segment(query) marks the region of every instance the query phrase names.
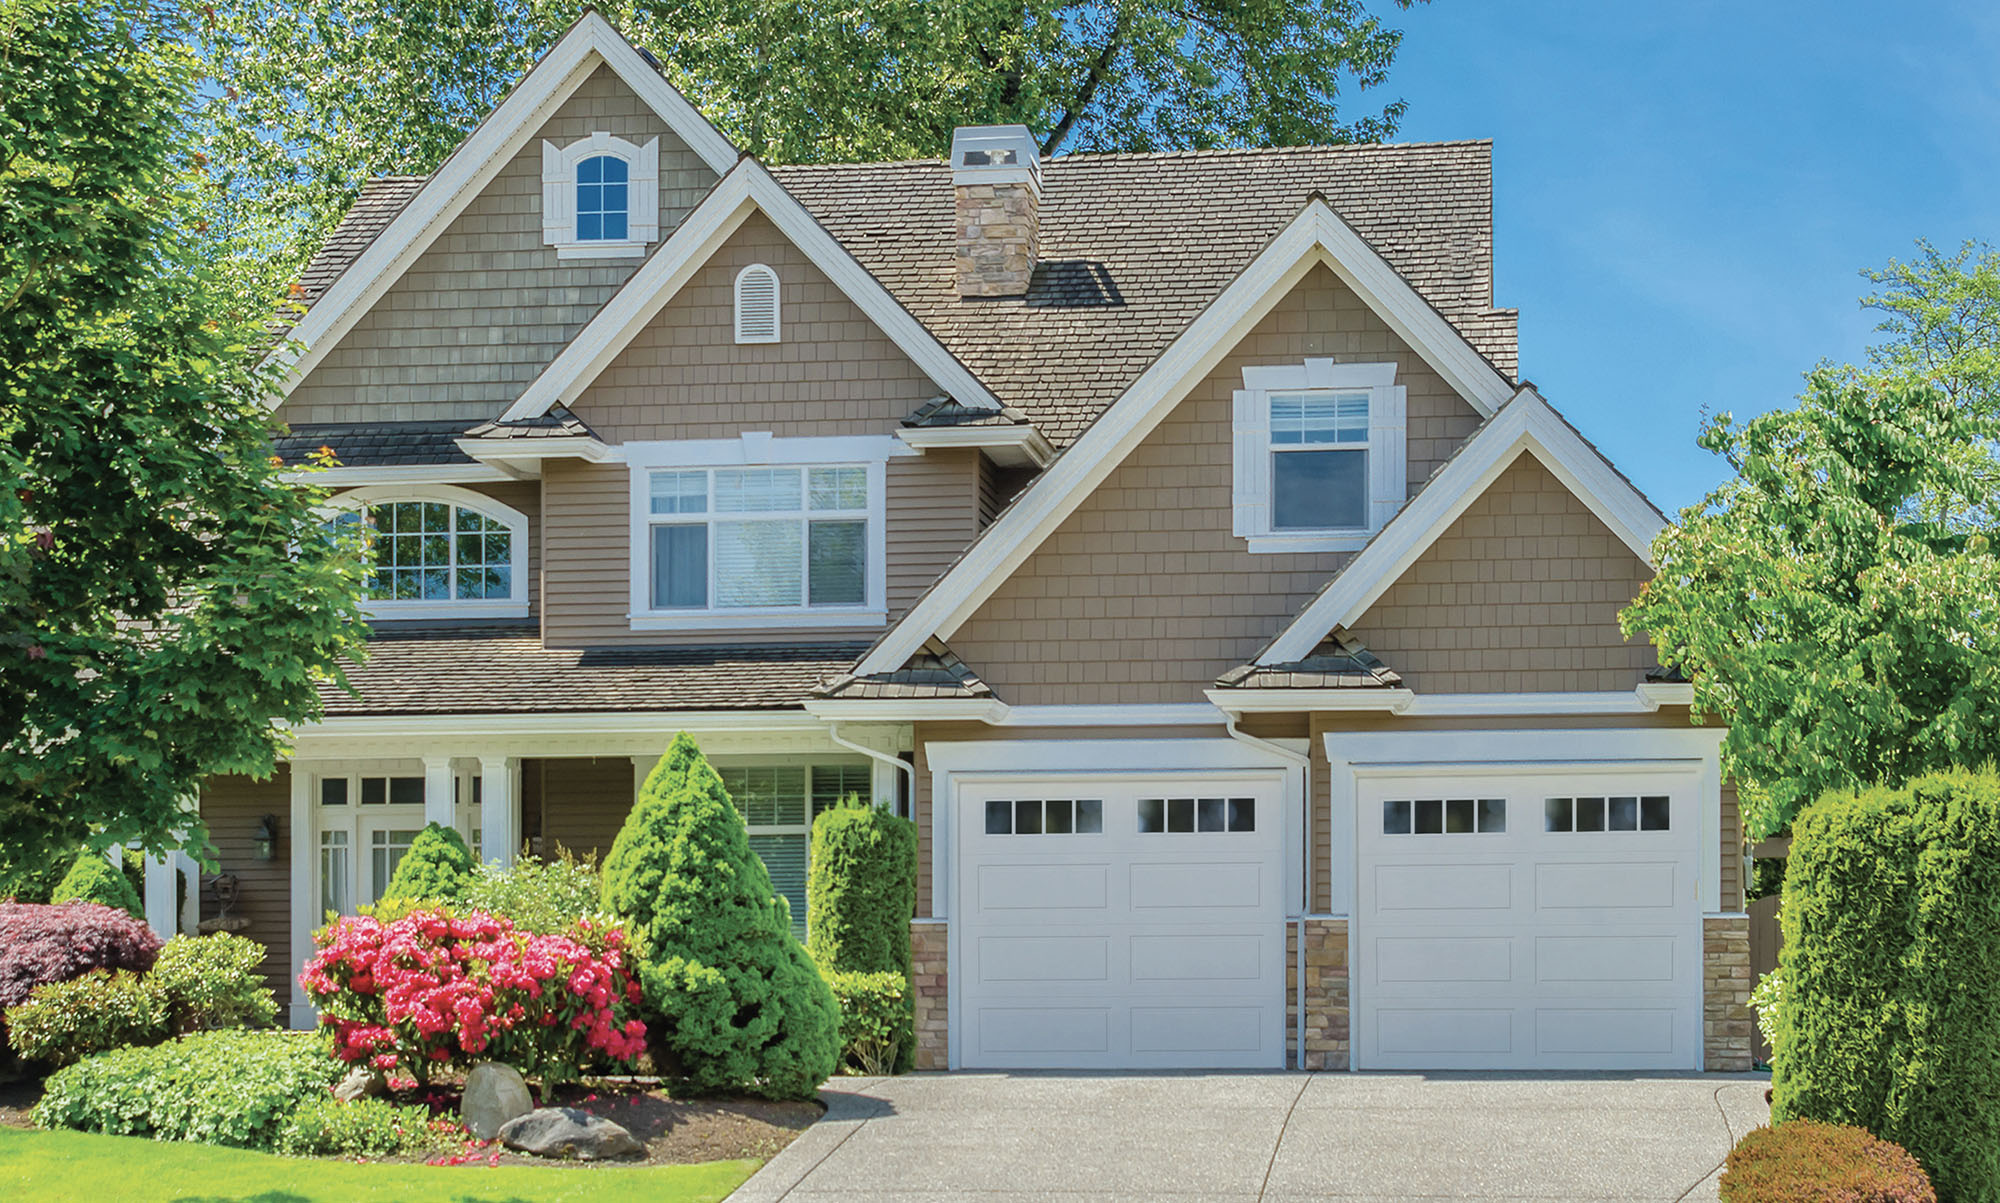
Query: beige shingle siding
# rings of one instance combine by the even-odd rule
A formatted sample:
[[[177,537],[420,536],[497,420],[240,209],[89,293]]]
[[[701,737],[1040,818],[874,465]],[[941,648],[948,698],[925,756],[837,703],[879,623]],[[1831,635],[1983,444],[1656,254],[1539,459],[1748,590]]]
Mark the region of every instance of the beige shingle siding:
[[[1330,271],[1316,267],[1172,412],[949,641],[1009,704],[1161,703],[1198,701],[1221,673],[1247,661],[1318,591],[1346,553],[1251,555],[1232,531],[1232,399],[1247,365],[1296,363],[1311,355],[1352,362],[1396,361],[1409,399],[1408,475],[1412,490],[1477,426],[1478,416]]]
[[[290,881],[291,841],[295,836],[290,819],[290,766],[281,763],[273,777],[262,782],[238,775],[209,777],[202,783],[199,809],[216,851],[219,872],[237,877],[238,899],[229,909],[230,916],[249,919],[249,926],[239,934],[263,944],[267,952],[260,965],[261,974],[278,997],[281,1008],[290,1003]],[[258,860],[253,845],[255,834],[265,814],[279,818],[280,843],[271,860]],[[204,891],[199,914],[204,920],[221,913],[211,891]],[[311,863],[317,864],[316,848]]]
[[[785,436],[882,434],[939,391],[873,322],[762,214],[753,214],[569,408],[609,442],[733,437],[743,430],[768,430]],[[733,286],[738,271],[754,262],[773,266],[780,278],[781,342],[741,345],[735,342]]]
[[[1399,671],[1419,694],[1615,690],[1632,690],[1658,660],[1646,640],[1625,641],[1618,628],[1618,615],[1651,575],[1648,567],[1536,459],[1525,451],[1352,626],[1353,633]]]
[[[716,177],[607,66],[598,69],[293,392],[278,413],[292,423],[374,420],[485,419],[501,413],[641,263],[641,259],[560,262],[542,239],[541,139],[563,144],[601,129],[639,143],[660,136],[661,226],[663,238],[714,183]]]

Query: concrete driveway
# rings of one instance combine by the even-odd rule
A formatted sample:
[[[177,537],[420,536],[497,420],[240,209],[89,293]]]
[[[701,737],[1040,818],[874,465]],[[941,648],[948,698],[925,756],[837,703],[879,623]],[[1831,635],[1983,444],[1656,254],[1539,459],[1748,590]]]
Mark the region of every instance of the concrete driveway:
[[[1383,1200],[1713,1200],[1720,1164],[1736,1138],[1767,1120],[1764,1076],[1706,1076],[1319,1074],[960,1074],[836,1080],[824,1093],[829,1113],[732,1196],[731,1203],[856,1203],[867,1200],[1009,1203],[1033,1199],[1129,1201],[1174,1198],[1218,1201]]]

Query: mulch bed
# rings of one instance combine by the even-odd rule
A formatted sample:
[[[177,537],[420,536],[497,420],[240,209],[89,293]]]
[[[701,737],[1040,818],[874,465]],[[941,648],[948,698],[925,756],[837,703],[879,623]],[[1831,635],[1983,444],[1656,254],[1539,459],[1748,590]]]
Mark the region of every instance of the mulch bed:
[[[26,1128],[31,1126],[29,1112],[42,1094],[41,1079],[29,1077],[0,1080],[0,1127]]]

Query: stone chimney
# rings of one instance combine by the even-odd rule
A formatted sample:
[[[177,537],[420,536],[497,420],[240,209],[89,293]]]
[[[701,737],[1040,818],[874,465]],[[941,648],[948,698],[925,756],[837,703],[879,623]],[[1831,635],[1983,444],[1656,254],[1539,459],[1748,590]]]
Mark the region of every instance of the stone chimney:
[[[951,150],[956,219],[955,269],[961,297],[1014,297],[1026,295],[1038,256],[1040,183],[1038,147],[1028,128],[1022,125],[960,127],[955,130]]]

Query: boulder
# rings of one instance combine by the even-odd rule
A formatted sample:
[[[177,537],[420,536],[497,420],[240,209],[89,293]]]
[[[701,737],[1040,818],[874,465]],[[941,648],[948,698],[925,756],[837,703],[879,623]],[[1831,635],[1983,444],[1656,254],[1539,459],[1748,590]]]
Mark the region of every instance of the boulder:
[[[507,1123],[532,1111],[535,1106],[520,1072],[504,1064],[487,1062],[476,1065],[469,1073],[461,1104],[461,1118],[474,1138],[483,1141],[493,1141]]]
[[[627,1129],[616,1123],[573,1108],[541,1108],[511,1120],[500,1129],[499,1138],[506,1147],[538,1156],[597,1160],[645,1153],[644,1146]]]
[[[352,1102],[367,1096],[379,1096],[386,1092],[387,1085],[384,1074],[364,1067],[355,1067],[333,1089],[334,1098],[342,1102]]]

